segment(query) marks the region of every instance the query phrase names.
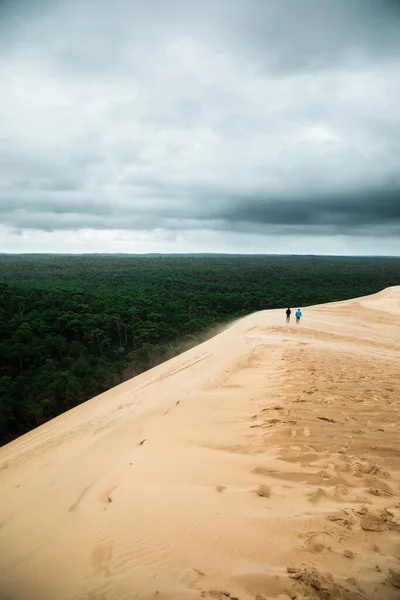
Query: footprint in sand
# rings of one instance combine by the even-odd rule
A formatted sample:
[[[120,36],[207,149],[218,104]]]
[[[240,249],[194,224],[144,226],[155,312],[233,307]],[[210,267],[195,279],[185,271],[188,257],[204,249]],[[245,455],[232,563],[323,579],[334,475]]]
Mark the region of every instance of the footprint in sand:
[[[308,495],[308,501],[313,504],[318,504],[321,500],[329,498],[329,494],[324,490],[321,488],[319,488],[315,491]]]
[[[256,491],[257,495],[261,497],[270,498],[271,494],[271,490],[269,486],[265,485],[260,485]]]
[[[113,501],[113,497],[112,495],[114,491],[118,488],[118,485],[114,485],[113,487],[110,487],[105,490],[99,497],[100,502],[107,505],[112,503]]]
[[[397,588],[400,588],[400,571],[395,571],[391,569],[389,569],[390,576],[389,577],[389,581],[392,585],[393,586]]]
[[[311,532],[306,535],[305,547],[309,552],[314,553],[320,553],[327,549],[330,549],[331,537],[329,533],[323,532],[320,533],[316,532]]]

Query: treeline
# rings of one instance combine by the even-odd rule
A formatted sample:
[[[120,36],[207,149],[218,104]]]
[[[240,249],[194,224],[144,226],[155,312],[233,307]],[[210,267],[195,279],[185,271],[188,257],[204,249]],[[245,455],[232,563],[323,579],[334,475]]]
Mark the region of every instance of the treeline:
[[[119,383],[127,372],[131,375],[141,372],[170,357],[197,341],[199,335],[234,318],[257,310],[329,302],[372,293],[400,282],[400,259],[363,259],[316,257],[221,257],[215,258],[165,257],[143,258],[124,256],[18,256],[2,255],[0,259],[0,444],[5,443],[36,426]]]
[[[4,443],[57,415],[121,382],[123,373],[129,365],[129,374],[133,376],[174,355],[197,334],[211,325],[214,318],[190,317],[179,304],[166,302],[159,310],[148,301],[132,303],[132,299],[125,295],[103,293],[99,295],[63,290],[36,290],[0,284],[0,352],[1,358],[0,383],[0,443]]]

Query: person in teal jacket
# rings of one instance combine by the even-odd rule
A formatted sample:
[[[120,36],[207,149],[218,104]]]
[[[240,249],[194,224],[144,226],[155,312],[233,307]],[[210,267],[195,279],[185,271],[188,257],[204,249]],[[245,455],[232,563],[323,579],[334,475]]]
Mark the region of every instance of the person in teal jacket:
[[[300,309],[301,308],[297,309],[296,314],[295,312],[296,321],[297,325],[300,321],[301,316],[302,318],[302,313]]]

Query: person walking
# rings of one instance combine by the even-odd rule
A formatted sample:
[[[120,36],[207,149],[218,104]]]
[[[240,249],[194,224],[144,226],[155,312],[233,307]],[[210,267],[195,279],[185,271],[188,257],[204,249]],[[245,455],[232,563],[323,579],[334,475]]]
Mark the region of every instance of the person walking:
[[[302,313],[300,309],[301,308],[297,309],[296,314],[295,312],[296,322],[298,325],[300,321],[301,316],[302,318]]]
[[[290,308],[287,308],[286,313],[286,322],[288,323],[290,322],[291,310]]]

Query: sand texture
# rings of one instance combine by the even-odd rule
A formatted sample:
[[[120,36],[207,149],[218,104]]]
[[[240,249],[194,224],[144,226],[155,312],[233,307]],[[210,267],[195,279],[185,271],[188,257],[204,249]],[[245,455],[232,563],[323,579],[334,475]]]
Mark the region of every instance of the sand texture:
[[[249,600],[253,599],[394,600],[400,597],[400,286],[366,298],[305,308],[300,325],[286,324],[284,310],[259,312],[239,321],[218,336],[80,406],[0,449],[0,600],[188,600],[205,598]]]

